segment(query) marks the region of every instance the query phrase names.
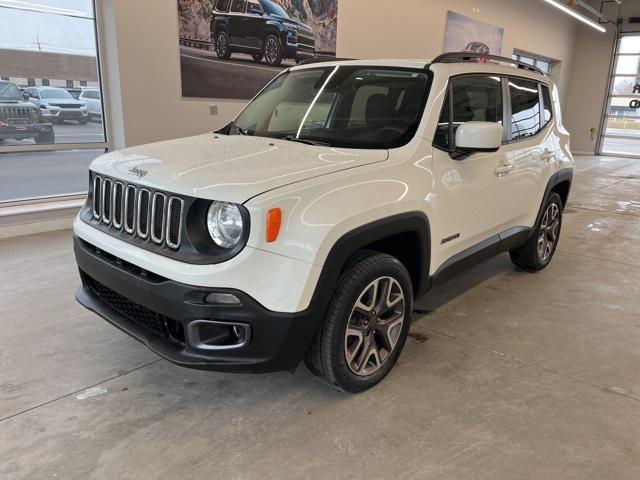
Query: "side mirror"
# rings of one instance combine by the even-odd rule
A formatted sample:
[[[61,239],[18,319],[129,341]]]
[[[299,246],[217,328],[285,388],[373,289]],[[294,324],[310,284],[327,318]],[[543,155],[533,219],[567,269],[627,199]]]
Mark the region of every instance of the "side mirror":
[[[25,101],[29,101],[31,97],[30,97],[29,93],[25,92],[23,92],[23,97]]]
[[[249,3],[247,7],[247,13],[251,14],[262,15],[264,14],[264,10],[260,4],[253,3]]]
[[[490,122],[472,121],[463,123],[459,126],[456,132],[455,139],[457,158],[476,152],[494,152],[498,150],[502,143],[503,131],[503,127],[500,123]]]

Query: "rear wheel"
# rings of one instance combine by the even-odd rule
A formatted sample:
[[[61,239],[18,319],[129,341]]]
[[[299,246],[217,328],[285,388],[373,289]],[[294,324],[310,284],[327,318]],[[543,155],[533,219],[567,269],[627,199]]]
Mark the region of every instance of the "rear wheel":
[[[345,392],[356,393],[372,387],[384,378],[393,367],[404,346],[410,326],[413,293],[411,279],[404,265],[394,257],[384,254],[373,254],[359,261],[344,274],[331,301],[324,324],[317,334],[304,360],[312,372],[337,389]]]
[[[543,213],[534,230],[533,234],[525,244],[510,251],[510,256],[513,263],[517,266],[527,271],[538,271],[544,269],[550,262],[556,250],[559,238],[561,228],[563,207],[561,197],[553,191],[547,200],[543,208]]]
[[[222,31],[217,33],[215,43],[215,48],[218,58],[223,59],[227,59],[231,57],[231,52],[228,37],[226,32]]]
[[[266,37],[264,47],[264,56],[266,63],[273,66],[277,66],[281,64],[282,60],[282,51],[281,47],[280,42],[277,36],[272,34]]]

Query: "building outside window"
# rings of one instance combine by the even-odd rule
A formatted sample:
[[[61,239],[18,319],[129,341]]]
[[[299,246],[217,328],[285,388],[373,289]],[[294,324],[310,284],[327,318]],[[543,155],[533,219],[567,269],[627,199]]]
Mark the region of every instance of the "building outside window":
[[[4,109],[13,108],[18,102],[23,108],[18,111],[37,112],[27,118],[15,120],[22,123],[19,135],[0,126],[0,206],[25,200],[85,195],[87,188],[87,167],[94,158],[104,153],[107,145],[102,112],[102,100],[87,101],[79,98],[82,86],[101,91],[99,72],[94,0],[0,0],[0,120]],[[8,92],[20,92],[11,98]]]

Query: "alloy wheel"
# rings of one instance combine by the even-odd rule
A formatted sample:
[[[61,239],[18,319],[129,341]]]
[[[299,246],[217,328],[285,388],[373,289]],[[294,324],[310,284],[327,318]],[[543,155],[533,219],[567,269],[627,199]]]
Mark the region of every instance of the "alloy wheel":
[[[278,58],[278,51],[279,47],[275,38],[273,37],[269,37],[266,42],[264,47],[265,51],[264,56],[267,63],[271,64],[276,62]]]
[[[368,284],[360,294],[352,309],[346,329],[344,343],[344,351],[347,364],[352,372],[360,376],[367,376],[379,370],[390,357],[396,346],[400,337],[405,319],[405,297],[404,292],[398,281],[390,276],[380,277]]]
[[[560,220],[559,216],[560,212],[558,205],[555,203],[551,203],[547,208],[545,212],[541,223],[537,245],[537,251],[539,258],[542,262],[546,262],[552,253],[558,238],[558,233],[560,224]]]
[[[219,57],[224,57],[226,53],[227,49],[227,44],[225,35],[223,33],[219,33],[216,40],[216,52]]]

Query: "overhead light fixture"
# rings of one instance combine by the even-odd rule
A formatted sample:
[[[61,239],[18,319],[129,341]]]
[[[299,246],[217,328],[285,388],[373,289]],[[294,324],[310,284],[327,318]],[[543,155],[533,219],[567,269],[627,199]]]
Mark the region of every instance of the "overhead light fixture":
[[[604,27],[583,15],[574,10],[570,8],[566,5],[555,0],[544,0],[545,2],[550,4],[568,14],[597,30],[604,33],[606,30]]]

